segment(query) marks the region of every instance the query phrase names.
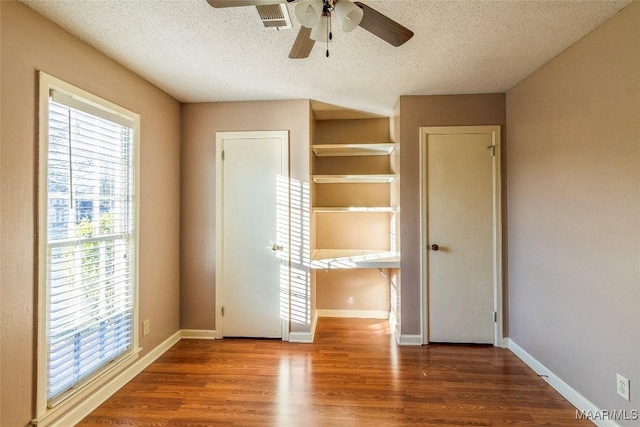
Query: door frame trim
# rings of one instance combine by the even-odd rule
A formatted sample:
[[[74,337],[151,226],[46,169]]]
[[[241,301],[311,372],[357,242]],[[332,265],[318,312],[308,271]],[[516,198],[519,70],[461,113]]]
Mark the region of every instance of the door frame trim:
[[[223,289],[223,261],[224,247],[223,243],[224,209],[223,149],[223,141],[237,139],[280,139],[282,150],[282,168],[289,183],[287,193],[289,212],[289,224],[291,212],[290,213],[291,200],[289,153],[290,141],[289,131],[236,131],[216,132],[215,149],[215,168],[216,172],[215,193],[216,204],[215,211],[215,227],[216,231],[215,244],[216,248],[215,261],[215,339],[223,339],[223,321],[221,311],[224,302]],[[288,342],[290,330],[290,320],[281,318],[282,340]],[[286,243],[287,265],[291,265],[291,230],[289,225],[288,239]],[[290,303],[291,285],[291,277],[289,272],[286,300]],[[286,312],[290,311],[288,306]]]
[[[426,207],[427,195],[427,144],[429,135],[448,135],[464,133],[481,134],[489,134],[492,138],[492,145],[495,145],[495,154],[492,161],[493,179],[493,265],[494,281],[493,286],[494,310],[497,314],[497,318],[494,324],[494,334],[493,345],[500,348],[503,344],[504,333],[503,316],[503,283],[502,264],[503,260],[502,241],[502,200],[501,171],[501,127],[497,125],[488,125],[486,126],[455,126],[433,127],[420,127],[420,180],[419,184],[420,202],[420,264],[421,322],[423,344],[429,344],[428,312],[429,308],[428,293],[428,255],[427,248],[428,240],[427,211]]]

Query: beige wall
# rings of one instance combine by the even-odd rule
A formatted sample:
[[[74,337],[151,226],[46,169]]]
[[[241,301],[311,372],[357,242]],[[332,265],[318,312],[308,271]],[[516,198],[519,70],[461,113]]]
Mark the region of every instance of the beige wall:
[[[329,269],[327,270],[318,270],[316,274],[317,298],[317,304],[318,310],[324,310],[367,311],[388,312],[390,307],[388,270],[382,270],[386,276],[382,275],[378,269]]]
[[[0,186],[2,197],[0,212],[2,287],[1,313],[2,331],[0,352],[2,405],[0,425],[10,427],[27,426],[33,416],[35,346],[35,255],[37,151],[37,95],[38,91],[37,70],[41,70],[140,114],[141,124],[140,288],[139,301],[141,319],[151,319],[151,333],[140,340],[144,355],[179,329],[179,208],[180,108],[178,102],[150,84],[19,3],[2,1],[0,5],[1,15],[1,91],[2,96]]]
[[[288,101],[237,102],[190,104],[183,105],[182,114],[183,143],[182,147],[181,210],[181,326],[187,329],[215,330],[215,208],[215,145],[216,131],[290,130],[290,172],[293,179],[309,183],[310,112],[308,100]],[[292,325],[293,331],[309,331],[309,325]],[[308,289],[310,300],[312,289]]]
[[[386,118],[370,118],[368,119],[347,119],[325,120],[316,120],[313,143],[315,144],[370,143],[384,143],[389,142],[389,120]]]
[[[400,188],[401,226],[400,234],[402,263],[401,264],[401,331],[402,335],[420,335],[422,331],[420,312],[422,306],[420,275],[420,201],[419,184],[420,178],[419,127],[427,126],[506,125],[505,94],[481,94],[475,95],[430,96],[401,96],[396,110],[399,116],[400,159],[401,177]],[[505,137],[501,143],[506,146]]]
[[[509,91],[507,95],[509,151],[508,168],[510,338],[588,399],[603,409],[639,409],[640,402],[640,273],[640,2],[634,2],[600,27]],[[631,379],[631,404],[616,395],[616,371]],[[622,425],[638,425],[633,421]]]

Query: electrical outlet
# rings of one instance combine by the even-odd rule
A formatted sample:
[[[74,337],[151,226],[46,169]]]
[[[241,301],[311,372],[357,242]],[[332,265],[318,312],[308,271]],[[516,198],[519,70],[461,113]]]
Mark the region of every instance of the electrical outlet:
[[[150,321],[149,319],[145,319],[143,323],[143,336],[145,336],[149,334],[150,330]]]
[[[617,376],[617,393],[623,398],[628,401],[630,401],[630,384],[628,379],[618,373]]]

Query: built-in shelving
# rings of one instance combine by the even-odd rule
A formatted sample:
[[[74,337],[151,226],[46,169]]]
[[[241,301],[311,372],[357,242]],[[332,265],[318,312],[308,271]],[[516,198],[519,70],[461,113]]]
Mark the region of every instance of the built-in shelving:
[[[329,207],[321,207],[317,206],[312,208],[313,212],[318,213],[327,213],[356,212],[389,213],[393,213],[397,210],[395,207],[387,206],[370,207],[356,206]]]
[[[323,184],[350,183],[390,183],[394,181],[396,177],[394,174],[366,174],[362,175],[313,175],[312,179],[314,183]]]
[[[311,258],[311,268],[320,269],[355,268],[400,268],[400,257],[395,253],[385,249],[375,250],[345,249],[320,249],[313,251]]]
[[[331,144],[313,145],[312,149],[315,155],[319,157],[365,156],[384,155],[389,155],[395,149],[395,144],[391,143],[374,143],[370,144]]]
[[[381,160],[364,159],[371,156],[389,156],[395,149],[395,143],[346,143],[344,144],[312,144],[312,151],[317,158],[333,157],[337,159],[328,159],[318,160],[322,165],[311,178],[315,184],[391,184],[397,177],[392,173],[376,173],[388,169]],[[374,268],[400,268],[400,256],[388,248],[370,249],[343,249],[339,248],[322,248],[314,250],[311,258],[311,267],[317,269]],[[360,186],[356,191],[355,187],[347,190],[353,196],[340,199],[348,203],[343,206],[329,205],[312,207],[312,211],[318,215],[327,215],[318,218],[325,218],[322,222],[323,226],[336,230],[340,228],[337,224],[333,225],[328,221],[339,221],[342,227],[355,221],[362,221],[360,224],[373,220],[374,228],[378,234],[380,221],[386,219],[375,214],[389,214],[387,221],[393,221],[392,214],[396,213],[396,207],[387,205],[383,199],[375,202],[383,205],[367,205],[367,198],[356,192],[360,192]],[[345,216],[329,217],[330,214],[371,214],[371,217]],[[354,174],[318,174],[319,169],[329,173],[354,171]],[[364,247],[376,247],[372,240],[365,239],[367,243],[362,242]],[[339,159],[342,157],[363,157],[363,159]],[[372,188],[363,186],[361,190],[370,192]],[[354,247],[348,243],[345,247]],[[383,236],[381,243],[386,240]]]

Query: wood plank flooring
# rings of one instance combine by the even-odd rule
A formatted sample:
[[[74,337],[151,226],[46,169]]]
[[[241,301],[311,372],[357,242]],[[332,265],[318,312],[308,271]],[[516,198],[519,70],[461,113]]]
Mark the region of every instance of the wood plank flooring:
[[[399,347],[393,342],[387,322],[378,320],[323,318],[319,320],[314,344],[296,344],[273,340],[231,339],[215,340],[182,340],[81,422],[78,426],[190,426],[299,426],[310,427],[341,426],[506,426],[513,425],[536,426],[584,426],[592,423],[576,420],[576,410],[514,355],[507,350],[488,346],[432,345],[420,347]]]

